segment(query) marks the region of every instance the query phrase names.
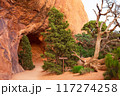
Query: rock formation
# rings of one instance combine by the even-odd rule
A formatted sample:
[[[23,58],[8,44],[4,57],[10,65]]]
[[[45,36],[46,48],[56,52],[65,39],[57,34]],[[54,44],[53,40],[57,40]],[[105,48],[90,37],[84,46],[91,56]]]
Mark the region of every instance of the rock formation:
[[[18,48],[20,40],[23,34],[27,34],[25,35],[32,33],[34,36],[34,34],[38,34],[38,39],[40,35],[39,33],[42,32],[44,32],[47,27],[48,29],[48,22],[47,18],[48,18],[47,14],[51,7],[54,6],[58,9],[65,14],[65,20],[68,20],[70,27],[68,27],[72,30],[73,34],[76,34],[81,32],[81,29],[84,24],[88,21],[88,18],[81,0],[0,0],[0,79],[10,79],[12,75],[12,74],[24,71],[18,62]]]

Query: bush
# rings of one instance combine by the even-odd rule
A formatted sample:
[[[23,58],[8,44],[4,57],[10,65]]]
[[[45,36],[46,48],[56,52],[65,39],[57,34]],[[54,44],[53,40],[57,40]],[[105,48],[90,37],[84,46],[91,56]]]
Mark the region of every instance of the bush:
[[[94,69],[88,68],[84,68],[82,69],[78,72],[82,75],[87,73],[94,72]]]
[[[107,71],[102,75],[104,75],[104,79],[107,80],[109,80],[113,78],[120,79],[120,64],[119,60],[120,56],[119,58],[120,54],[119,56],[120,52],[120,48],[116,48],[118,49],[114,50],[114,55],[108,54],[105,56],[105,65],[106,63]]]
[[[56,65],[54,62],[44,61],[44,65],[42,66],[45,71],[47,71],[48,69],[49,72],[57,74],[57,75],[62,74],[63,69],[62,69],[61,65],[62,65],[62,61],[61,63],[61,64],[60,64]]]
[[[115,51],[114,49],[114,54],[116,54],[116,57],[114,58],[119,59],[120,59],[120,47],[118,47]]]
[[[79,73],[80,70],[84,68],[83,66],[74,66],[72,70],[73,73]]]
[[[26,70],[31,70],[36,66],[33,65],[32,58],[31,46],[29,41],[28,37],[24,35],[22,38],[20,46],[21,44],[22,48],[22,52],[21,50],[18,54],[19,60],[20,65]]]

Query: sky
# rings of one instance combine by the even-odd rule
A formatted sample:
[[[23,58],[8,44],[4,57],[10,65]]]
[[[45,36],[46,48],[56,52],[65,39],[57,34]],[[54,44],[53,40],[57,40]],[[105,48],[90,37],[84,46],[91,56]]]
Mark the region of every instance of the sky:
[[[87,13],[89,20],[89,21],[92,20],[96,20],[96,16],[93,10],[94,8],[97,12],[96,4],[98,3],[100,5],[102,0],[82,0],[82,1],[84,5],[84,7]],[[105,19],[105,17],[101,17],[100,21],[104,21]],[[120,30],[120,28],[117,27],[116,30]],[[120,1],[118,0],[117,1],[120,5]],[[114,27],[113,24],[110,29]],[[107,22],[107,26],[109,23],[110,22]]]
[[[82,0],[82,1],[84,5],[84,7],[88,15],[89,20],[96,20],[96,17],[94,12],[93,9],[97,10],[96,7],[97,2],[99,5],[101,2],[101,0]]]

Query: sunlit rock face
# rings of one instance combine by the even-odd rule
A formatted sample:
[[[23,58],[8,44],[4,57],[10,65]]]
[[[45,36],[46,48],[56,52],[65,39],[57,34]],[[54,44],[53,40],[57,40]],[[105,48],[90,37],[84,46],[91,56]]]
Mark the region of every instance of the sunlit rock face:
[[[51,7],[55,6],[58,9],[63,13],[64,13],[65,20],[67,20],[68,21],[70,25],[69,27],[71,30],[73,34],[81,33],[81,29],[84,24],[88,21],[88,18],[81,0],[0,0],[0,79],[10,79],[12,75],[13,74],[24,71],[18,62],[18,48],[20,40],[23,34],[18,32],[23,29],[30,25],[35,25],[33,24],[39,23],[39,27],[34,30],[35,31],[29,32],[32,33],[39,34],[40,32],[44,32],[48,27],[48,16],[47,14]],[[41,37],[40,35],[40,39],[41,41]],[[28,32],[26,35],[29,34]]]
[[[61,12],[65,13],[64,14],[67,21],[68,19],[68,21],[70,25],[69,27],[73,33],[74,34],[81,33],[81,28],[82,28],[84,24],[88,22],[88,17],[84,9],[84,8],[83,4],[81,0],[56,0],[55,6],[57,6],[55,7],[61,10]]]

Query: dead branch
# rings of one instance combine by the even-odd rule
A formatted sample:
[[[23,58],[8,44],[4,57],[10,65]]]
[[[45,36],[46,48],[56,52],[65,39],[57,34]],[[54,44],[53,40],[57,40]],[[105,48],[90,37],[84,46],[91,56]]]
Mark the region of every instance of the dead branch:
[[[107,22],[109,16],[110,18],[110,15],[109,15],[107,15],[105,21],[101,23],[100,30],[101,32],[103,25],[104,24]]]
[[[92,58],[87,62],[84,61],[84,60],[81,59],[80,56],[77,55],[77,53],[75,51],[73,51],[74,54],[71,55],[78,57],[80,61],[81,60],[84,64],[83,65],[85,67],[89,66],[90,68],[93,68],[95,71],[98,72],[99,70],[98,64],[99,64],[99,66],[103,66],[101,65],[102,63],[101,63],[101,60],[103,61],[104,59],[98,60],[98,59],[92,59]],[[98,63],[101,63],[101,64]]]
[[[97,17],[97,13],[93,8],[93,10]]]
[[[112,39],[114,40],[109,40],[109,41],[105,43],[101,50],[102,51],[103,51],[106,45],[112,42],[120,42],[120,39]]]
[[[97,73],[99,71],[96,65],[94,65],[91,63],[90,62],[90,67],[93,68]]]
[[[104,16],[111,12],[113,7],[114,7],[114,2],[111,7],[109,5],[108,8],[109,8],[106,13],[101,13],[101,15],[105,15]]]
[[[101,7],[102,10],[103,8],[103,6],[104,0],[102,0]]]
[[[120,16],[120,13],[116,18],[115,17],[111,23],[110,23],[105,31],[109,31],[108,30],[111,26]],[[118,24],[117,25],[118,27]]]
[[[84,64],[85,62],[85,61],[81,59],[81,57],[77,55],[78,54],[74,51],[72,52],[75,53],[71,55],[78,57]]]
[[[98,5],[98,2],[96,6],[100,14],[101,10]]]
[[[111,32],[115,30],[118,25],[116,25],[109,31]]]
[[[117,26],[120,26],[119,23],[117,21],[118,18],[120,18],[120,14],[117,14],[116,5],[115,2],[112,2],[112,4],[110,4],[111,2],[109,2],[106,0],[106,2],[108,6],[108,9],[106,13],[101,13],[103,9],[103,2],[104,2],[104,0],[102,0],[102,3],[101,3],[101,10],[100,7],[98,6],[98,4],[96,6],[99,12],[98,12],[98,14],[96,13],[96,11],[94,10],[95,13],[97,17],[96,24],[98,30],[98,33],[100,33],[100,35],[102,35],[104,34],[107,33],[107,39],[109,37],[109,33],[115,30]],[[113,21],[111,22],[110,23],[104,32],[101,32],[101,29],[102,29],[103,24],[105,24],[107,22],[108,19],[108,17],[114,17]],[[106,20],[104,22],[102,22],[100,28],[98,28],[99,26],[98,25],[99,20],[102,15],[106,16]],[[112,24],[114,24],[116,22],[116,24],[113,29],[109,30],[109,28],[112,26]],[[112,15],[111,16],[106,14],[107,14],[111,13]],[[112,10],[113,8],[115,9],[114,11]],[[115,5],[115,8],[114,8],[114,5]],[[110,6],[111,5],[111,6]],[[114,16],[115,16],[115,17]],[[100,31],[100,32],[99,32]]]
[[[102,35],[106,33],[108,33],[108,34],[116,29],[117,26],[120,26],[119,23],[116,24],[113,29],[109,30],[109,29],[112,25],[113,24],[114,24],[117,19],[120,18],[120,13],[116,18],[115,17],[111,23],[110,21],[110,23],[104,32],[101,32],[101,36]]]

